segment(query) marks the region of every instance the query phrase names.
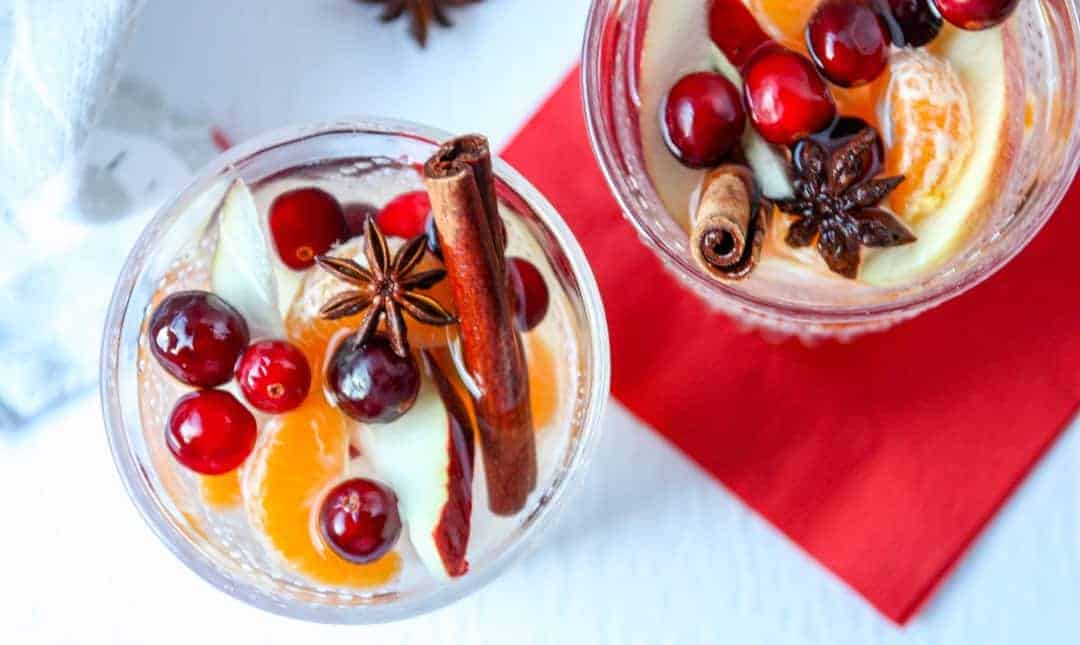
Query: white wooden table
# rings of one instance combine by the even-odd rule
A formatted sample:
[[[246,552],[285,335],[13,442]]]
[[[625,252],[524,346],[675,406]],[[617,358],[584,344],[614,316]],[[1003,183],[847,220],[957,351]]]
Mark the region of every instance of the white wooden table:
[[[280,644],[482,643],[601,643],[634,644],[745,643],[1080,643],[1080,424],[1075,424],[1009,504],[925,610],[905,630],[897,628],[618,405],[611,406],[598,459],[574,508],[536,554],[478,593],[451,607],[398,624],[359,628],[315,626],[264,614],[210,588],[171,556],[144,525],[123,491],[107,450],[96,396],[87,396],[49,415],[17,438],[0,438],[0,643],[26,645],[49,643],[244,643]],[[577,59],[587,0],[493,0],[455,14],[459,28],[434,31],[428,51],[420,52],[405,38],[401,24],[383,30],[374,23],[375,8],[345,0],[154,0],[148,3],[126,57],[126,72],[152,83],[176,109],[212,117],[237,140],[289,123],[354,114],[379,114],[431,123],[452,131],[486,131],[497,144],[506,141]],[[469,60],[467,78],[449,77],[453,60]]]

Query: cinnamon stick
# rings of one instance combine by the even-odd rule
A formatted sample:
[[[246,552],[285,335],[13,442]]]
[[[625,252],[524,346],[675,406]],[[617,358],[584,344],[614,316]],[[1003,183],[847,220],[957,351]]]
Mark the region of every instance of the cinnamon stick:
[[[691,253],[699,266],[712,276],[723,281],[739,281],[749,276],[758,263],[770,218],[769,204],[761,198],[755,185],[752,172],[743,165],[728,164],[717,168],[706,175],[690,238]]]
[[[452,140],[441,147],[424,166],[425,182],[432,204],[437,234],[457,306],[464,362],[479,391],[475,409],[485,467],[490,510],[497,515],[513,515],[522,509],[536,484],[537,467],[527,368],[523,347],[515,325],[504,254],[506,242],[498,212],[488,141],[474,134]]]

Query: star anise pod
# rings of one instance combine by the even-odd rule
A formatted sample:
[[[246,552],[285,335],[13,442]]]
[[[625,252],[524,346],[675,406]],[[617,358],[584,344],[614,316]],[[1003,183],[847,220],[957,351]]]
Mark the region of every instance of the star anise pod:
[[[446,326],[457,322],[456,318],[436,300],[417,291],[431,288],[446,277],[445,268],[415,271],[427,250],[427,238],[423,234],[405,243],[392,258],[385,237],[371,217],[364,224],[366,268],[351,259],[319,255],[317,259],[319,266],[341,280],[357,287],[331,298],[319,311],[324,319],[335,320],[365,312],[353,341],[361,345],[374,334],[381,320],[385,317],[393,349],[401,358],[408,355],[407,335],[403,312],[421,323],[436,326]]]
[[[879,203],[904,180],[903,176],[872,178],[867,176],[873,164],[877,134],[872,128],[864,128],[850,140],[830,153],[819,143],[811,139],[803,139],[796,148],[796,178],[794,182],[795,198],[775,202],[782,212],[796,216],[788,231],[785,242],[793,247],[806,247],[816,242],[818,251],[831,270],[853,280],[857,277],[861,259],[861,247],[891,247],[915,242],[916,237],[895,215],[879,207]]]
[[[426,44],[430,24],[433,20],[443,27],[451,27],[453,23],[449,19],[445,10],[450,7],[459,7],[479,2],[482,0],[361,0],[369,4],[384,4],[385,8],[380,17],[381,22],[387,23],[402,17],[407,10],[411,16],[410,34],[423,48]]]

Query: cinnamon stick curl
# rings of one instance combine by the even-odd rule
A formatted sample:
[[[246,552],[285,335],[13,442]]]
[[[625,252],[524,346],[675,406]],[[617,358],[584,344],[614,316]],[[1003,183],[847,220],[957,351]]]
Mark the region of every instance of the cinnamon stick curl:
[[[761,198],[755,185],[752,172],[743,165],[729,164],[717,168],[706,175],[690,238],[691,253],[698,265],[710,275],[722,281],[739,281],[749,276],[758,263],[770,218],[771,209],[767,201]]]

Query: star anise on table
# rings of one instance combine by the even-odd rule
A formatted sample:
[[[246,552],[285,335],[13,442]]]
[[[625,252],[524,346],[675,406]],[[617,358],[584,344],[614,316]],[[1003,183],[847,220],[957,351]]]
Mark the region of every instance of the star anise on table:
[[[403,312],[421,323],[436,326],[446,326],[456,323],[457,319],[441,304],[434,299],[417,291],[432,288],[447,276],[443,268],[415,271],[427,251],[427,238],[423,234],[405,243],[392,257],[385,237],[371,217],[364,224],[366,268],[351,259],[319,255],[317,264],[335,277],[356,287],[331,298],[319,311],[324,319],[335,320],[365,312],[352,341],[362,346],[374,334],[381,320],[385,317],[392,346],[397,355],[405,358],[408,354],[407,332]]]
[[[917,238],[895,215],[878,207],[879,203],[904,180],[903,176],[877,178],[867,177],[875,162],[876,130],[865,128],[831,153],[814,139],[804,139],[796,146],[794,198],[775,202],[781,211],[796,217],[787,234],[786,241],[790,246],[800,248],[816,243],[818,251],[831,270],[848,278],[856,279],[861,261],[861,247],[892,247],[914,242]]]
[[[452,7],[459,7],[479,2],[482,0],[361,0],[369,4],[384,4],[385,8],[380,17],[381,21],[385,23],[391,22],[404,15],[407,10],[411,16],[410,34],[423,48],[426,44],[430,25],[433,20],[443,27],[449,27],[453,25],[446,13],[446,9]]]

